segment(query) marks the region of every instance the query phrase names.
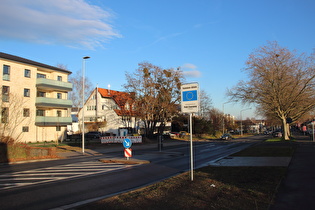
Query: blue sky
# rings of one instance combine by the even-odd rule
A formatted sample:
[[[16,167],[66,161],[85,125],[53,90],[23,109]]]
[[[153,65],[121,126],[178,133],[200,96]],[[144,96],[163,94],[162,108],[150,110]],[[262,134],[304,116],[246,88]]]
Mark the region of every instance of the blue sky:
[[[187,82],[198,82],[201,89],[206,91],[213,102],[213,106],[221,110],[223,105],[227,101],[226,90],[236,85],[239,80],[246,80],[246,76],[242,70],[249,55],[254,49],[267,44],[268,41],[276,41],[282,46],[300,52],[311,53],[315,47],[315,1],[310,0],[181,0],[7,0],[1,0],[0,15],[0,51],[51,65],[64,64],[71,72],[82,71],[82,57],[87,56],[91,57],[86,63],[86,75],[95,86],[107,88],[109,83],[113,90],[123,90],[122,85],[126,83],[125,72],[135,72],[138,67],[138,63],[146,61],[164,68],[174,68],[181,67],[185,74]],[[248,108],[240,105],[226,103],[223,110],[239,119],[241,110]],[[242,113],[243,118],[256,116],[254,107]]]

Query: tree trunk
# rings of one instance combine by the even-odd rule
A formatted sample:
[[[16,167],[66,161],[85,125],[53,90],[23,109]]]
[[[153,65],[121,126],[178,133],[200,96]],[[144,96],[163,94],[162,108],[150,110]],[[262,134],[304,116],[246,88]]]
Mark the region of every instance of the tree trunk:
[[[289,124],[287,124],[286,119],[285,117],[282,118],[283,130],[283,136],[284,140],[290,140],[290,135]]]

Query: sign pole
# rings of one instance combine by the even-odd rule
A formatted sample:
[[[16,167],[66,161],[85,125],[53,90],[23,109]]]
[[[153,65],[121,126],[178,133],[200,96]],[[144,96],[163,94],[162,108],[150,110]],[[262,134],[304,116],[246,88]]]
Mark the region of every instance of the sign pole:
[[[190,113],[190,151],[191,161],[190,159],[191,163],[191,180],[192,182],[194,177],[193,176],[194,163],[193,165],[193,150],[192,135],[192,113]]]
[[[193,113],[198,113],[200,104],[199,103],[199,84],[197,83],[189,83],[187,84],[183,84],[181,87],[181,111],[184,113],[189,113],[190,115],[190,147],[191,175],[191,182],[194,179],[193,174],[194,165],[193,160],[193,152],[192,131],[192,117]]]

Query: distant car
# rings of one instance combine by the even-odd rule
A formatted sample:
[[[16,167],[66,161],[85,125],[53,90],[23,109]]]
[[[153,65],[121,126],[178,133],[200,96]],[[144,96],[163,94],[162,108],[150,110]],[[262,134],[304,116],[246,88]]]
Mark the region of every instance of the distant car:
[[[188,132],[184,131],[180,131],[179,133],[179,137],[182,138],[186,137],[184,136],[189,136],[190,134]]]
[[[225,140],[229,140],[233,139],[232,135],[228,133],[223,134],[220,138],[220,139]]]
[[[266,132],[265,130],[263,134],[265,135],[269,135],[273,132],[267,130]]]
[[[170,132],[169,134],[171,138],[179,137],[179,132]]]
[[[93,139],[100,138],[101,137],[101,133],[100,132],[92,131],[85,134],[86,139],[87,138],[95,138]]]
[[[282,132],[278,131],[277,131],[273,133],[273,137],[282,137]]]

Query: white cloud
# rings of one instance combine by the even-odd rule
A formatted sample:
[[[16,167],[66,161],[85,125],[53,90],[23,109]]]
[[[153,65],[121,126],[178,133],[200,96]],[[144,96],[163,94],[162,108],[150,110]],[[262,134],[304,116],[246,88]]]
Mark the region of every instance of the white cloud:
[[[197,71],[197,66],[193,64],[187,63],[183,65],[182,64],[181,68],[183,71],[184,76],[189,77],[191,77],[196,78],[201,76],[201,73],[198,69]]]
[[[188,63],[184,63],[186,64],[182,65],[182,68],[185,69],[197,69],[197,66],[193,64]]]
[[[185,71],[183,72],[184,76],[189,77],[197,78],[201,76],[201,72],[196,70],[191,70],[193,71]]]
[[[111,24],[109,24],[114,15],[110,10],[105,10],[97,6],[88,4],[85,0],[80,0],[1,0],[0,15],[0,38],[6,39],[10,39],[49,44],[64,44],[73,47],[83,47],[91,49],[98,47],[102,47],[105,42],[112,38],[120,37],[120,34],[114,30]]]

